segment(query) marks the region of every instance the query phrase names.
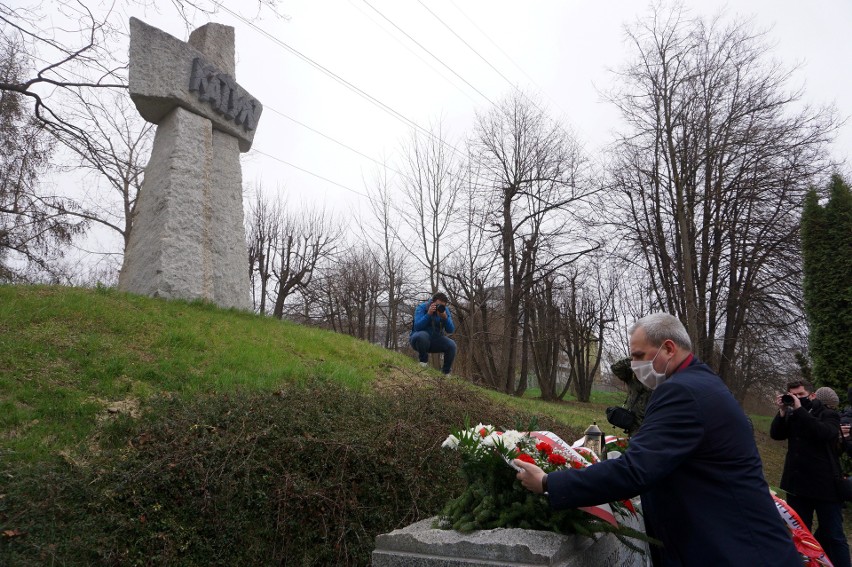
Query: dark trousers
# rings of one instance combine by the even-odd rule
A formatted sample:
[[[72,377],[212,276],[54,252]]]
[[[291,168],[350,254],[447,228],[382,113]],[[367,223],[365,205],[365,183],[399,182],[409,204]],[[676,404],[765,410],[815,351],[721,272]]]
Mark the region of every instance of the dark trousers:
[[[410,335],[409,342],[413,349],[418,352],[419,362],[428,362],[428,355],[431,353],[443,353],[443,363],[442,370],[444,374],[450,374],[457,349],[456,343],[451,339],[442,335],[431,337],[428,331],[418,331]]]
[[[835,567],[852,567],[852,562],[850,558],[850,551],[843,527],[843,518],[842,514],[843,504],[839,502],[830,502],[801,497],[787,493],[787,503],[794,509],[808,529],[812,530],[813,521],[815,513],[819,524],[817,530],[813,534]]]

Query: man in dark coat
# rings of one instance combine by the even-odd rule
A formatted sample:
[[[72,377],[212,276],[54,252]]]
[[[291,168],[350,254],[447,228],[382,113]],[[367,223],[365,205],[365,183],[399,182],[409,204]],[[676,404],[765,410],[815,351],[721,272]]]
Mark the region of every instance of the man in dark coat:
[[[621,457],[578,470],[563,470],[546,474],[538,467],[517,460],[513,462],[525,469],[517,475],[524,486],[535,492],[545,492],[552,507],[558,509],[595,505],[641,495],[647,534],[662,541],[662,549],[652,546],[656,567],[720,567],[724,566],[775,567],[802,567],[801,559],[771,497],[748,418],[720,378],[691,354],[691,341],[679,319],[661,312],[640,318],[630,329],[631,365],[638,379],[653,390],[642,426],[632,438],[628,449]]]
[[[787,384],[787,394],[791,397],[785,401],[782,395],[777,396],[776,403],[779,409],[770,426],[770,438],[777,440],[787,440],[788,448],[780,486],[786,493],[786,501],[798,514],[808,529],[812,530],[814,514],[818,519],[820,529],[814,534],[835,567],[850,567],[849,547],[843,530],[842,501],[836,488],[835,477],[839,472],[836,451],[840,434],[840,418],[838,413],[829,407],[828,403],[838,404],[837,395],[828,388],[819,388],[830,391],[834,398],[821,401],[815,398],[812,385],[803,381],[796,381]]]

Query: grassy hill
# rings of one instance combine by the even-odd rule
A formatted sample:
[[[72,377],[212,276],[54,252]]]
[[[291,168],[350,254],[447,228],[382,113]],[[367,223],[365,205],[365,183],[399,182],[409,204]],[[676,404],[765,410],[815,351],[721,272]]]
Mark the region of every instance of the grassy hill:
[[[621,395],[594,393],[592,404],[542,402],[499,395],[419,367],[411,358],[341,335],[199,303],[155,300],[105,289],[87,290],[60,287],[0,286],[0,565],[102,565],[367,564],[375,535],[435,514],[459,486],[455,457],[439,447],[449,430],[468,420],[523,427],[536,417],[539,428],[552,430],[571,441],[593,420],[605,424],[604,407],[620,402]],[[778,484],[785,446],[767,439],[768,418],[754,417],[756,434],[770,485]]]

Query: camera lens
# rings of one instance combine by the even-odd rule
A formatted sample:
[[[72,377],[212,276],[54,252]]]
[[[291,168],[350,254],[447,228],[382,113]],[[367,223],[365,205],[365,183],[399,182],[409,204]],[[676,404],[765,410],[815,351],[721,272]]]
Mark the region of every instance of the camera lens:
[[[439,313],[441,313],[445,312],[446,308],[444,305],[440,304],[438,304],[436,308]]]
[[[792,396],[788,394],[784,394],[781,398],[782,403],[786,405],[793,405],[794,401]]]

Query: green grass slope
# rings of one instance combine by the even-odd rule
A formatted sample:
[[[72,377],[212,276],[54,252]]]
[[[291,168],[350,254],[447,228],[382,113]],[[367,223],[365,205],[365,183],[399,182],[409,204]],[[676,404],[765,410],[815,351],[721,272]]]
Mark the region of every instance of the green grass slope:
[[[183,396],[240,390],[269,391],[285,383],[297,383],[321,375],[350,388],[361,388],[375,380],[390,376],[390,366],[404,364],[404,359],[385,350],[346,337],[280,321],[196,303],[162,301],[119,293],[109,289],[85,290],[75,288],[0,286],[0,426],[9,459],[37,460],[82,440],[91,433],[99,415],[109,408],[133,408],[154,394],[168,392]]]
[[[204,304],[150,299],[105,289],[89,290],[59,287],[0,286],[0,565],[367,565],[375,536],[432,515],[460,489],[456,456],[439,448],[447,433],[466,419],[523,428],[536,418],[538,425],[573,441],[592,420],[605,424],[604,407],[621,401],[618,394],[595,393],[592,404],[552,403],[503,396],[420,368],[412,359],[345,336]],[[768,422],[756,421],[756,431],[770,484],[777,485],[785,447],[767,439]]]

